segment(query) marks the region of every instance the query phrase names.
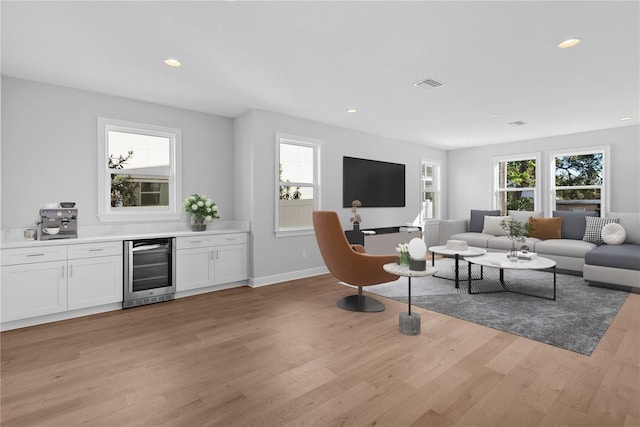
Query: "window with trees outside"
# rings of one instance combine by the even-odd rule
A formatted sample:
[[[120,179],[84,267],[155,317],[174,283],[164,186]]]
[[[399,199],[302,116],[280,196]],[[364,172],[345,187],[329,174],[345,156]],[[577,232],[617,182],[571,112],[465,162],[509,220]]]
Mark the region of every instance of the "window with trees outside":
[[[130,221],[156,219],[176,219],[180,218],[181,208],[179,191],[180,170],[179,166],[180,130],[176,129],[110,119],[100,118],[98,122],[99,182],[99,218],[104,221]]]
[[[573,152],[553,153],[552,157],[552,190],[554,210],[577,211],[595,211],[601,214],[606,210],[605,201],[606,166],[607,148],[598,148],[600,149]]]
[[[319,158],[321,141],[306,138],[281,134],[276,134],[276,165],[277,181],[276,195],[277,199],[275,217],[276,222],[275,229],[277,236],[301,234],[307,234],[313,231],[312,216],[312,211],[320,208],[319,198]]]
[[[439,163],[425,160],[422,160],[421,169],[421,198],[422,202],[421,217],[422,222],[433,219],[440,219],[440,167]]]
[[[538,180],[538,167],[540,155],[536,153],[514,157],[494,159],[495,179],[495,207],[500,210],[503,215],[507,215],[509,210],[533,211],[538,209],[539,203]]]

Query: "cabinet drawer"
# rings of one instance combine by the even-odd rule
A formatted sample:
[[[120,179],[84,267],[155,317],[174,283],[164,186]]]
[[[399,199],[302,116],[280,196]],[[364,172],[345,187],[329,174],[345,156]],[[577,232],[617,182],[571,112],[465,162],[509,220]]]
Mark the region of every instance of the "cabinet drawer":
[[[214,235],[214,242],[215,246],[229,245],[238,244],[243,244],[247,242],[247,233],[239,233],[235,234]]]
[[[1,259],[2,265],[11,265],[28,264],[42,262],[65,260],[66,262],[67,254],[67,246],[44,246],[42,247],[19,248],[11,249],[3,249],[1,252]]]
[[[122,255],[123,251],[123,243],[120,241],[116,242],[108,242],[94,243],[70,245],[68,248],[68,259],[88,258],[115,255]]]
[[[213,236],[209,235],[205,235],[201,236],[178,237],[176,240],[176,249],[187,249],[213,246]]]

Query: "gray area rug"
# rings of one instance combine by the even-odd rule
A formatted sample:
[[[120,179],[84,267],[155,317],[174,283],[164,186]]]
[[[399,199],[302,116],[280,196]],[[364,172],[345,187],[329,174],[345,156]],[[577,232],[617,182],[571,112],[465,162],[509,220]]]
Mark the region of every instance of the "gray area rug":
[[[436,277],[412,278],[412,305],[538,341],[586,355],[591,354],[628,296],[628,292],[588,286],[582,277],[561,274],[557,274],[557,300],[553,301],[506,292],[469,295],[467,291],[467,262],[460,261],[460,289],[455,289],[454,281]],[[549,297],[553,297],[553,274],[549,271],[505,270],[505,285],[511,289]],[[401,278],[395,282],[362,288],[366,291],[406,303],[408,292],[407,278]],[[472,292],[502,290],[499,280],[499,269],[484,267],[483,280],[472,280]],[[435,260],[439,275],[453,278],[453,259]],[[479,271],[475,265],[471,278],[479,279]]]

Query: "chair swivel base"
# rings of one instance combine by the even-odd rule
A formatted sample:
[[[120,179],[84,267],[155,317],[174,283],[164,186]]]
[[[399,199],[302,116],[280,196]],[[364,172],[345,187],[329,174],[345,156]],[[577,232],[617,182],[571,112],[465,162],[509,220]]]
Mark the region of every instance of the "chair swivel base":
[[[351,295],[337,301],[337,306],[342,309],[350,311],[363,312],[380,312],[385,310],[384,304],[377,300],[371,297],[360,295]]]

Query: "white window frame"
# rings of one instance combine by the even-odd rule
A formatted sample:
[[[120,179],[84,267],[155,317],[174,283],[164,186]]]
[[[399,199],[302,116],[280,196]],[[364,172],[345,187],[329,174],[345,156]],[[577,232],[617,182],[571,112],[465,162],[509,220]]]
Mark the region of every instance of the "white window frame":
[[[432,221],[440,220],[442,215],[441,196],[441,166],[440,162],[428,159],[422,158],[420,165],[420,203],[421,207],[420,212],[420,217],[421,223]],[[433,167],[433,173],[434,177],[432,190],[427,192],[434,193],[434,202],[435,206],[433,218],[425,218],[424,214],[425,214],[423,206],[425,189],[424,188],[424,182],[425,180],[422,171],[425,164]]]
[[[599,188],[601,192],[600,207],[600,216],[604,216],[610,204],[609,195],[610,179],[610,175],[608,163],[610,156],[610,145],[597,146],[571,149],[557,150],[548,152],[549,182],[550,192],[549,190],[548,211],[544,215],[551,216],[553,211],[556,210],[556,191],[567,189],[592,189]],[[602,185],[575,186],[563,187],[557,187],[555,177],[555,163],[556,157],[562,156],[581,155],[595,154],[600,152],[603,156],[603,181]]]
[[[542,157],[541,152],[535,152],[533,153],[529,153],[509,155],[494,157],[493,160],[493,209],[500,209],[500,194],[517,191],[533,191],[534,195],[533,199],[534,203],[533,211],[542,210],[541,205],[541,181]],[[506,188],[500,188],[499,185],[500,181],[499,176],[499,164],[503,162],[510,162],[527,160],[531,160],[535,160],[536,164],[535,178],[536,186],[532,187]],[[508,211],[502,214],[507,215]]]
[[[123,222],[177,220],[182,217],[181,172],[181,130],[177,128],[166,127],[142,123],[99,117],[97,126],[98,132],[97,138],[98,148],[98,217],[101,222]],[[112,208],[110,200],[111,171],[108,167],[109,152],[108,147],[108,131],[114,131],[156,136],[169,138],[170,144],[169,191],[169,207],[154,207],[146,206],[122,208]]]
[[[279,221],[280,215],[280,164],[280,144],[284,144],[297,145],[312,148],[314,155],[314,166],[313,183],[301,182],[286,182],[287,185],[293,187],[297,186],[312,187],[314,192],[313,203],[313,210],[320,210],[322,205],[321,201],[320,164],[321,149],[323,141],[316,139],[281,133],[276,133],[275,138],[275,178],[274,195],[275,207],[274,232],[276,237],[283,237],[314,234],[313,225],[302,227],[280,227]]]

